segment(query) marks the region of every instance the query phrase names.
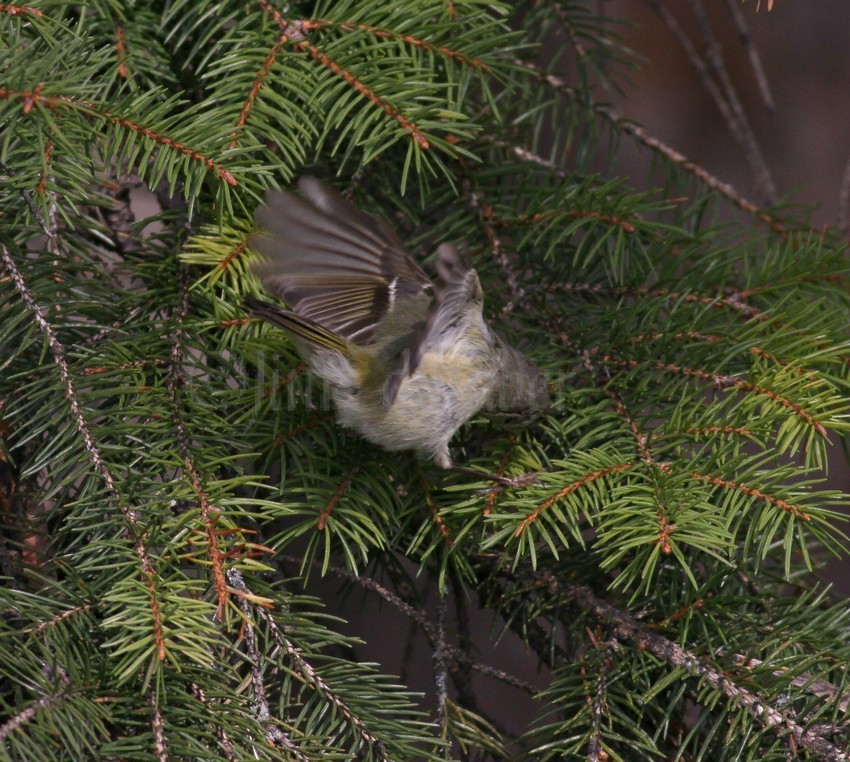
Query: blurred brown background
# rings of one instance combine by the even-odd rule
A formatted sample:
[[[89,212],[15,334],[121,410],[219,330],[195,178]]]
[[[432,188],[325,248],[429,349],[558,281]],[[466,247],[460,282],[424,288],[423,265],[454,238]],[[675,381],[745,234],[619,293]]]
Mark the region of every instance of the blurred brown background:
[[[845,0],[774,0],[772,10],[767,12],[767,0],[743,0],[664,0],[664,6],[703,60],[707,59],[708,46],[705,23],[698,18],[703,8],[730,78],[756,139],[780,199],[810,207],[813,226],[842,224],[850,215],[848,208],[840,209],[842,181],[850,159],[850,4]],[[629,82],[616,106],[622,115],[642,124],[647,132],[698,163],[746,198],[761,205],[769,200],[755,179],[745,154],[685,53],[669,22],[660,17],[649,0],[613,0],[601,4],[610,16],[629,22],[620,32],[626,42],[642,59],[638,69],[628,73]],[[773,110],[765,105],[748,55],[731,12],[732,5],[740,12],[759,56],[774,103]],[[831,487],[850,492],[850,467],[837,441],[829,473]],[[850,560],[831,561],[822,574],[844,596],[850,595]],[[623,154],[624,166],[637,183],[646,175],[650,152],[629,147]]]
[[[780,197],[815,206],[812,223],[834,225],[839,217],[838,196],[850,149],[850,4],[843,0],[775,0],[770,13],[764,0],[757,12],[757,0],[666,0],[663,4],[694,45],[696,52],[705,60],[708,45],[695,8],[704,8],[731,80],[765,158]],[[700,164],[758,204],[767,201],[758,191],[744,155],[667,23],[653,10],[650,0],[614,0],[602,3],[610,15],[632,25],[621,30],[626,43],[643,59],[638,70],[628,74],[631,81],[618,105],[623,114],[645,126],[649,132]],[[776,108],[769,110],[761,98],[753,69],[729,11],[733,5],[744,19],[762,63]]]

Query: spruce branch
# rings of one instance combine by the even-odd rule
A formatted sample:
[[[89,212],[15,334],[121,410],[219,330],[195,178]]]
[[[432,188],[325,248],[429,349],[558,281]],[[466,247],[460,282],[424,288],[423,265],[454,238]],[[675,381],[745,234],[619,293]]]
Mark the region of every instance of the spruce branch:
[[[0,743],[5,743],[12,734],[24,728],[27,723],[34,719],[39,712],[50,710],[56,706],[60,705],[72,694],[66,691],[58,692],[42,696],[16,714],[0,726]]]
[[[275,621],[262,606],[256,606],[253,611],[254,615],[265,622],[271,633],[276,646],[291,662],[295,671],[329,703],[333,706],[358,735],[375,753],[379,760],[389,762],[390,758],[382,741],[370,732],[364,723],[358,716],[321,676],[290,641]],[[240,572],[231,567],[227,572],[228,581],[237,594],[239,604],[248,620],[252,620],[250,601],[257,598],[247,586]]]
[[[721,180],[698,164],[650,133],[643,127],[623,117],[611,106],[601,103],[589,102],[585,96],[572,87],[568,81],[562,77],[544,72],[534,63],[516,59],[514,63],[532,73],[538,81],[544,82],[554,89],[580,105],[587,106],[617,129],[634,138],[640,143],[696,178],[701,184],[726,198],[736,207],[769,227],[782,238],[789,239],[797,231],[775,215],[765,211],[757,204],[740,194],[732,185]]]
[[[710,383],[713,387],[723,389],[736,389],[743,392],[765,397],[779,406],[788,409],[816,431],[819,436],[826,438],[827,431],[822,422],[802,406],[779,393],[764,386],[723,374],[718,374],[699,368],[692,368],[671,363],[657,362],[649,362],[617,358],[612,355],[604,355],[599,358],[600,362],[610,367],[637,368],[648,365],[657,370],[699,379]]]
[[[257,639],[251,605],[248,598],[251,594],[245,585],[241,575],[237,570],[232,568],[227,571],[228,581],[236,592],[236,602],[244,617],[242,633],[250,666],[253,696],[257,714],[257,719],[263,728],[266,740],[273,745],[279,746],[299,762],[306,762],[310,759],[282,729],[273,717],[270,709],[262,666],[262,658]]]
[[[66,359],[66,351],[26,283],[9,250],[5,244],[0,244],[0,257],[12,281],[23,301],[45,338],[59,372],[74,424],[81,437],[94,467],[106,486],[113,506],[119,508],[134,529],[139,525],[139,513],[126,505],[110,469],[105,462],[100,449],[94,439],[79,400],[79,396]]]
[[[165,762],[169,759],[168,748],[163,718],[161,710],[158,704],[156,693],[151,685],[148,691],[148,700],[151,710],[151,716],[150,720],[153,739],[153,749],[158,762]]]
[[[393,592],[369,577],[357,575],[337,565],[331,564],[326,567],[328,572],[375,594],[405,615],[424,633],[436,654],[440,637],[439,624],[431,621],[423,610],[414,606],[399,595]],[[536,687],[513,674],[473,659],[466,650],[447,642],[444,634],[441,647],[444,654],[453,664],[473,671],[518,689],[530,695],[536,695],[538,691]],[[279,553],[278,559],[298,565],[302,564],[302,559]],[[319,569],[319,564],[314,561],[310,565]],[[450,670],[453,676],[455,670]]]
[[[236,762],[237,758],[233,744],[225,729],[217,721],[214,725],[217,740],[225,754],[225,758],[227,762]],[[208,714],[210,709],[209,701],[203,688],[196,683],[192,683],[190,687],[193,695],[204,707]]]
[[[561,587],[570,598],[601,622],[612,626],[615,634],[621,641],[632,642],[651,653],[669,666],[682,669],[693,676],[703,680],[734,703],[741,706],[761,723],[775,732],[791,734],[799,746],[810,751],[828,762],[845,762],[850,756],[820,734],[816,727],[806,728],[798,724],[788,711],[783,711],[749,687],[729,676],[711,663],[661,635],[652,631],[627,612],[601,599],[589,587],[555,580],[545,574],[542,579],[546,584]]]
[[[43,12],[39,9],[31,6],[12,4],[0,4],[0,13],[6,14],[12,16],[17,16],[24,17],[28,16],[39,17],[43,16]]]
[[[690,63],[699,76],[702,85],[714,101],[736,141],[744,147],[746,156],[758,186],[771,202],[776,196],[776,190],[763,156],[727,72],[709,23],[699,0],[692,0],[691,4],[706,41],[707,53],[704,61],[681,26],[665,5],[658,0],[647,0],[648,4],[665,23],[684,51]],[[719,83],[712,76],[712,72],[716,75]]]
[[[118,508],[125,518],[135,542],[134,548],[143,582],[147,590],[151,617],[151,626],[158,659],[163,662],[167,656],[166,643],[160,606],[157,577],[138,510],[128,504],[118,487],[116,480],[92,434],[80,401],[79,395],[66,358],[66,350],[44,315],[5,244],[0,244],[0,257],[16,288],[45,338],[59,372],[69,406],[72,419],[88,453],[95,471],[102,479],[108,491],[110,505]]]
[[[437,620],[436,635],[432,654],[437,700],[437,721],[445,734],[447,728],[448,718],[447,714],[448,700],[448,673],[446,653],[446,616],[448,603],[445,597],[437,603]]]
[[[767,77],[765,73],[759,52],[753,41],[748,25],[738,3],[733,0],[726,0],[727,9],[732,18],[742,44],[746,50],[760,92],[765,105],[771,111],[775,109],[775,104]]]
[[[35,107],[44,107],[51,110],[71,109],[104,121],[140,136],[202,165],[230,186],[235,186],[239,183],[234,175],[221,164],[199,151],[156,130],[125,116],[106,110],[99,104],[63,95],[49,95],[44,93],[44,83],[33,88],[19,91],[4,88],[0,88],[0,100],[19,100],[22,104],[22,111],[27,116]]]
[[[839,511],[847,497],[822,487],[829,443],[848,429],[847,267],[841,235],[811,229],[778,207],[761,207],[597,98],[618,91],[617,67],[633,60],[612,19],[591,4],[428,0],[405,6],[373,0],[330,0],[321,4],[178,0],[119,12],[113,6],[0,5],[0,23],[11,42],[0,48],[0,158],[3,240],[0,270],[0,469],[5,587],[0,586],[0,744],[11,759],[45,762],[64,757],[180,759],[589,759],[843,759],[847,754],[846,605],[833,603],[811,573],[826,551],[846,554]],[[548,375],[552,405],[532,420],[472,419],[451,441],[453,458],[481,475],[534,470],[539,480],[516,490],[479,493],[479,485],[346,434],[292,343],[244,315],[243,296],[257,287],[250,274],[253,209],[266,186],[285,186],[306,173],[333,183],[362,211],[385,221],[427,271],[436,243],[453,241],[479,275],[487,320]],[[689,42],[747,152],[758,151],[713,17],[701,0]],[[430,654],[424,677],[384,648],[380,671],[358,661],[357,639],[397,638]],[[646,185],[617,177],[613,158],[622,140],[652,154]],[[362,598],[393,611],[373,632],[337,616]],[[770,90],[743,16],[726,2],[765,101]],[[320,603],[293,590],[319,573],[351,596]],[[381,674],[396,674],[436,688],[418,699]],[[491,711],[494,686],[517,700]],[[36,558],[30,541],[42,526],[47,540]],[[297,571],[282,588],[276,560]],[[660,166],[664,193],[649,189]]]
[[[180,300],[175,319],[175,327],[172,337],[172,346],[166,382],[170,409],[176,434],[177,450],[183,463],[184,476],[188,477],[197,501],[205,531],[212,575],[218,603],[218,616],[223,616],[229,595],[224,570],[224,555],[219,547],[217,527],[218,519],[215,507],[210,504],[209,497],[203,486],[201,477],[191,454],[190,442],[180,403],[180,391],[187,383],[183,372],[185,332],[184,324],[189,311],[189,293],[185,275],[181,267],[178,272],[178,279],[180,290]]]

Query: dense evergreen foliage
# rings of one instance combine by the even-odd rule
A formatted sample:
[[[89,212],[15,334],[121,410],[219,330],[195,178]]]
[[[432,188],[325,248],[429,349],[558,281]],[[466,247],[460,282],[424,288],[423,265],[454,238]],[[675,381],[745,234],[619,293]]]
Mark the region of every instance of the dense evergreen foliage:
[[[612,23],[594,14],[596,3],[346,0],[282,3],[229,0],[74,4],[47,0],[0,7],[0,575],[0,758],[12,760],[470,759],[723,760],[847,759],[848,607],[819,586],[812,570],[826,555],[846,553],[839,494],[824,489],[827,449],[843,438],[849,401],[845,243],[784,208],[757,208],[617,115],[605,102],[630,61]],[[540,472],[535,484],[508,490],[377,449],[336,425],[326,397],[280,332],[247,318],[242,296],[256,292],[247,240],[262,192],[309,173],[333,183],[363,208],[389,221],[424,262],[440,241],[456,242],[482,276],[489,316],[549,374],[554,405],[534,421],[474,419],[451,443],[455,461],[492,473]],[[360,663],[347,630],[304,590],[304,579],[327,575],[409,620],[385,639],[423,638],[433,653],[434,691],[423,699],[384,674],[399,667]],[[526,642],[522,659],[540,667],[535,684],[486,662],[487,647],[468,638],[468,616],[493,618],[492,639],[510,630]],[[538,717],[519,735],[502,715],[480,707],[490,680],[532,696]],[[637,189],[616,175],[620,142],[635,141],[657,155],[656,174]]]

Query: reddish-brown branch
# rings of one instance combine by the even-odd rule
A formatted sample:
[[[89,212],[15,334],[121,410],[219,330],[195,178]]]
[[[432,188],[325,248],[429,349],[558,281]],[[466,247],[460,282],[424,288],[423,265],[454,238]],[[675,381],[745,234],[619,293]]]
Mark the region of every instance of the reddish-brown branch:
[[[236,125],[237,129],[244,127],[247,122],[250,112],[281,50],[289,40],[289,37],[282,35],[278,41],[272,48],[258,71],[248,95],[245,100],[238,120]],[[233,139],[229,148],[234,148],[238,146],[238,134],[235,130],[232,135]]]
[[[525,517],[516,530],[513,536],[518,537],[526,531],[530,525],[539,519],[540,515],[566,496],[580,489],[590,483],[613,474],[618,474],[634,467],[634,462],[608,467],[587,474],[567,485],[538,505],[532,513]]]
[[[126,41],[123,26],[119,23],[116,27],[116,55],[118,62],[118,74],[122,77],[126,78],[128,75],[128,69],[126,63]]]
[[[139,369],[147,366],[160,367],[168,365],[164,360],[157,358],[153,358],[149,360],[138,360],[125,363],[108,366],[97,366],[83,369],[80,375],[87,376],[91,376],[111,372],[135,369]]]
[[[502,476],[509,463],[513,448],[516,442],[516,437],[512,435],[509,445],[506,449],[495,472],[496,476]],[[483,514],[486,515],[490,514],[495,504],[498,491],[492,491],[488,493]],[[499,483],[495,482],[493,487],[497,487]]]
[[[699,480],[730,490],[735,490],[764,501],[785,511],[797,519],[807,522],[811,520],[811,516],[802,508],[752,487],[719,477],[693,472],[691,478]]]
[[[267,0],[258,0],[261,9],[272,17],[281,29],[280,46],[292,40],[294,50],[304,53],[342,79],[402,126],[423,150],[430,148],[428,141],[415,124],[406,118],[396,107],[389,103],[315,45],[311,43],[307,36],[309,32],[323,22],[319,20],[288,20]]]
[[[658,535],[656,539],[652,541],[652,544],[659,545],[663,554],[668,555],[672,552],[670,538],[677,528],[676,523],[671,523],[669,517],[659,510],[657,514],[659,524]]]
[[[724,435],[735,435],[747,437],[752,436],[752,431],[746,427],[738,427],[715,425],[717,426],[694,427],[690,427],[684,430],[684,432],[695,436],[719,434]],[[658,431],[654,433],[651,438],[654,441],[671,435],[677,433],[677,431]]]
[[[96,104],[66,96],[51,96],[43,94],[43,83],[32,89],[19,91],[0,88],[0,100],[16,99],[22,101],[24,114],[28,114],[36,105],[41,104],[48,108],[55,109],[65,106],[81,109],[93,116],[120,126],[156,143],[164,146],[206,166],[210,171],[231,186],[235,186],[239,183],[232,173],[216,162],[186,145],[116,114],[103,110]]]
[[[641,431],[636,421],[630,414],[626,408],[624,403],[614,390],[609,388],[607,392],[617,414],[626,421],[635,439],[639,457],[647,464],[652,464],[654,460],[648,444],[648,438]]]
[[[237,325],[244,325],[250,323],[254,318],[247,316],[245,317],[219,321],[219,327],[223,329]]]
[[[190,457],[186,453],[183,458],[184,464],[184,471],[188,476],[197,500],[207,538],[210,561],[218,603],[218,616],[222,619],[227,601],[228,592],[224,572],[224,563],[226,555],[219,546],[217,526],[219,513],[210,505],[208,495],[202,485],[201,480]]]
[[[272,443],[272,448],[279,447],[287,441],[300,435],[305,432],[314,428],[328,419],[329,415],[320,415],[313,418],[305,423],[279,435],[275,439]]]
[[[607,388],[607,393],[613,404],[615,411],[628,425],[636,441],[638,456],[648,465],[657,464],[649,446],[649,441],[652,437],[647,437],[640,429],[637,422],[629,412],[624,403],[612,388]],[[665,506],[661,495],[656,493],[658,528],[658,536],[652,543],[660,546],[662,553],[668,555],[672,552],[670,538],[677,528],[676,524],[672,522],[669,516],[670,511]]]
[[[229,251],[225,257],[221,261],[217,263],[216,268],[222,271],[226,271],[233,261],[241,257],[245,252],[247,248],[248,238],[244,237],[239,244]]]
[[[13,16],[25,16],[27,15],[41,17],[43,14],[41,10],[30,6],[9,4],[0,4],[0,13],[7,14]]]
[[[673,612],[665,621],[664,624],[677,621],[687,616],[692,612],[702,610],[704,606],[704,600],[699,598],[691,603],[689,603]]]
[[[425,496],[427,505],[438,531],[448,547],[454,546],[454,540],[442,516],[440,516],[436,503],[420,466],[417,463],[416,470],[418,480]]]
[[[415,124],[406,118],[396,107],[384,100],[376,93],[330,57],[307,40],[302,40],[294,45],[295,49],[305,52],[316,61],[344,80],[374,104],[380,108],[391,118],[399,123],[411,136],[423,150],[430,148],[428,141]]]
[[[746,436],[751,436],[752,432],[749,428],[745,427],[719,426],[707,426],[705,427],[693,427],[686,429],[687,433],[696,435],[703,434],[724,434]]]
[[[79,101],[63,98],[63,99],[76,105],[83,106],[94,110],[95,115],[134,132],[145,138],[184,155],[204,165],[212,172],[231,186],[236,186],[238,182],[231,172],[216,162],[182,143],[160,134],[153,130],[137,124],[130,120],[107,111],[98,112],[96,106]]]
[[[710,343],[725,341],[731,343],[732,339],[726,336],[711,334],[705,334],[695,331],[685,331],[672,334],[668,334],[661,332],[639,335],[628,339],[629,343],[640,343],[667,339],[678,340],[692,340]],[[749,347],[749,352],[758,357],[784,367],[790,363],[757,346]],[[796,368],[797,375],[802,376],[806,375],[814,381],[815,376],[802,368]]]
[[[294,379],[302,374],[307,368],[307,364],[302,361],[275,386],[264,391],[263,398],[268,398],[279,393],[279,392],[287,387]]]
[[[317,520],[317,528],[320,532],[326,528],[328,518],[330,517],[338,502],[346,492],[353,478],[359,469],[356,465],[350,470],[326,505],[321,511]]]
[[[715,374],[705,370],[696,368],[691,368],[670,363],[658,362],[650,364],[656,369],[701,379],[721,388],[735,388],[746,393],[752,393],[767,397],[781,406],[790,410],[811,426],[823,437],[827,437],[827,431],[823,424],[804,408],[776,392],[767,388],[733,376]],[[607,365],[621,366],[635,368],[646,365],[644,361],[616,358],[611,355],[605,355],[599,360]]]
[[[185,379],[182,371],[184,330],[183,325],[189,310],[188,289],[181,269],[180,274],[181,298],[176,318],[177,326],[174,332],[167,383],[168,398],[176,434],[177,449],[183,464],[184,476],[187,476],[194,492],[207,538],[211,568],[218,601],[218,616],[222,619],[228,599],[228,591],[224,571],[225,555],[219,546],[217,528],[219,513],[210,503],[208,496],[192,457],[189,437],[180,409],[179,392],[185,385]]]
[[[713,296],[690,292],[686,293],[671,291],[662,288],[634,287],[617,287],[613,288],[599,285],[562,283],[557,287],[568,293],[579,293],[609,296],[613,298],[621,298],[626,296],[641,297],[649,296],[677,302],[694,303],[716,308],[726,308],[739,313],[747,319],[754,319],[765,322],[770,321],[770,317],[751,305],[743,303],[739,294],[734,294],[730,296]]]
[[[54,147],[54,141],[50,138],[45,149],[44,160],[44,167],[39,174],[39,180],[36,189],[36,195],[44,195],[46,192],[50,166],[51,164]]]
[[[303,22],[301,27],[307,30],[331,27],[353,32],[364,32],[380,39],[390,39],[399,41],[416,48],[440,55],[468,66],[489,72],[489,67],[478,58],[470,58],[458,52],[444,46],[438,46],[423,40],[408,35],[404,35],[394,31],[381,29],[370,25],[345,21],[341,22],[330,19],[317,19],[313,18]]]
[[[140,562],[143,578],[148,592],[149,604],[152,616],[152,630],[157,656],[160,661],[165,661],[167,655],[162,616],[157,594],[155,570],[147,552],[147,535],[141,535],[135,546],[135,551]]]

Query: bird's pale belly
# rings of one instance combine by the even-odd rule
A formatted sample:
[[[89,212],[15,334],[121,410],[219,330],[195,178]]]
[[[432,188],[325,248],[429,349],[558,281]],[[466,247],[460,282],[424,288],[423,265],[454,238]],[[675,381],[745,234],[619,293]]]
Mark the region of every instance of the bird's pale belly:
[[[496,382],[496,369],[478,367],[473,371],[468,367],[461,371],[464,383],[452,387],[445,376],[444,367],[435,363],[424,362],[414,375],[403,380],[395,400],[388,408],[384,408],[380,401],[364,390],[359,393],[341,389],[334,390],[339,423],[356,431],[366,439],[390,451],[413,449],[443,465],[448,461],[448,443],[458,428],[482,408]]]

